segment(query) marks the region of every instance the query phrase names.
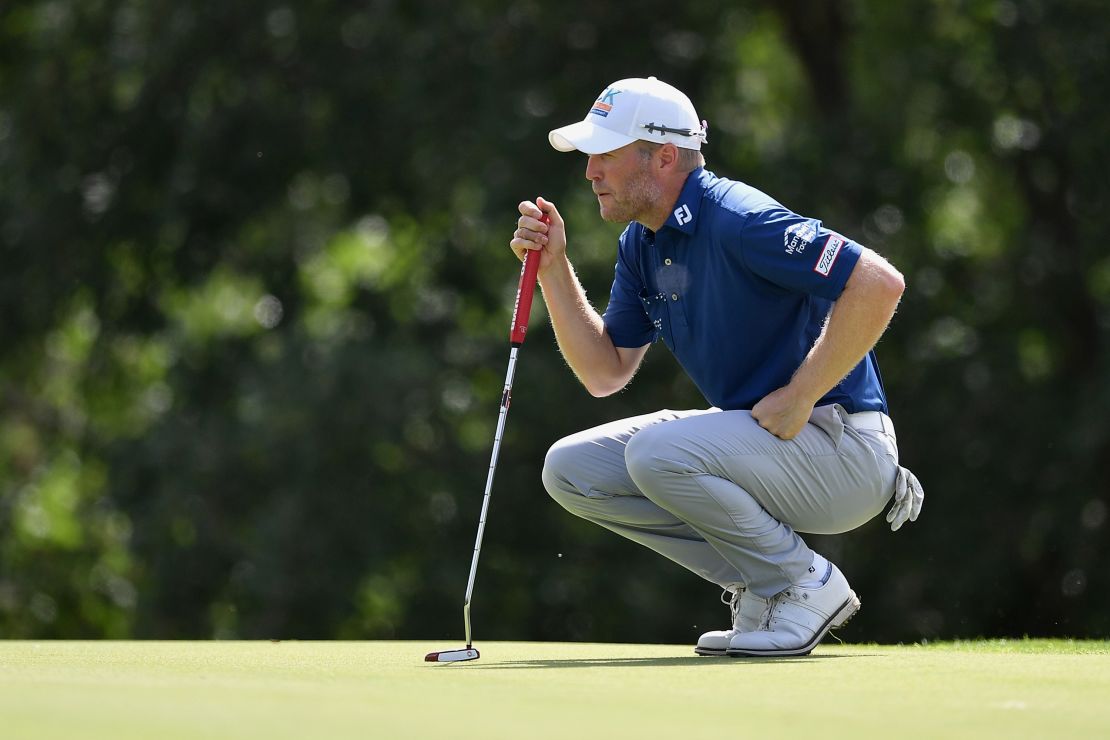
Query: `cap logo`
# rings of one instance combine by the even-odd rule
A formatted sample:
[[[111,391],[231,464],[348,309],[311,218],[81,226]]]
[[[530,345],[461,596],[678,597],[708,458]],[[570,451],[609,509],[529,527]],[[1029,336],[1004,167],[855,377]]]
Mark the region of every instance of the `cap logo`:
[[[598,99],[593,106],[590,113],[603,117],[607,117],[615,102],[615,96],[623,92],[612,88],[607,88]]]

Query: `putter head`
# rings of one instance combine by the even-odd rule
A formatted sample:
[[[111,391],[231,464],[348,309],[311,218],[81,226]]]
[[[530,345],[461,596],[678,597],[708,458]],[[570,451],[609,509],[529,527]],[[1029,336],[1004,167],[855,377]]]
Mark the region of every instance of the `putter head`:
[[[479,658],[480,654],[478,650],[469,647],[461,649],[433,652],[426,655],[425,662],[448,663],[475,660]]]

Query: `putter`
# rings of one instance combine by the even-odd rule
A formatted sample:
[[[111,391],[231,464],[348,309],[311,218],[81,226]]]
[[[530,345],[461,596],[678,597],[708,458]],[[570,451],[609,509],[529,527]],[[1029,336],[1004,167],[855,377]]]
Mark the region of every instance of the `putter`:
[[[480,658],[480,652],[472,647],[470,608],[478,563],[501,441],[511,400],[511,392],[518,352],[525,339],[540,259],[539,250],[528,250],[522,268],[517,292],[510,333],[510,356],[495,434],[491,458],[463,608],[466,648],[428,653],[425,657],[425,662],[449,663],[473,660]],[[540,219],[545,223],[550,224],[550,218],[545,214]]]

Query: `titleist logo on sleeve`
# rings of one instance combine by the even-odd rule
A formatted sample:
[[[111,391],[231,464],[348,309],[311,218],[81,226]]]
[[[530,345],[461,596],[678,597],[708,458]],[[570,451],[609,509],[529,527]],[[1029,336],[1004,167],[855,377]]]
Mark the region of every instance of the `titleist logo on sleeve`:
[[[844,238],[836,234],[832,234],[826,242],[824,247],[814,268],[814,271],[826,277],[828,277],[835,262],[845,242]]]

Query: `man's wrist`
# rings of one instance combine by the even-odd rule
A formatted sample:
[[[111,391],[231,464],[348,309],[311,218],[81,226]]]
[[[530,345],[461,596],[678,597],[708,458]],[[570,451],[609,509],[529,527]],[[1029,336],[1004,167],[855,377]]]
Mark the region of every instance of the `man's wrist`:
[[[545,284],[554,281],[559,282],[568,280],[572,281],[573,275],[573,268],[565,253],[552,257],[551,262],[542,270],[537,273],[537,277],[540,282],[542,288]]]
[[[791,400],[796,404],[805,404],[812,408],[825,395],[825,391],[822,391],[815,387],[802,373],[798,373],[784,389],[788,393]]]

